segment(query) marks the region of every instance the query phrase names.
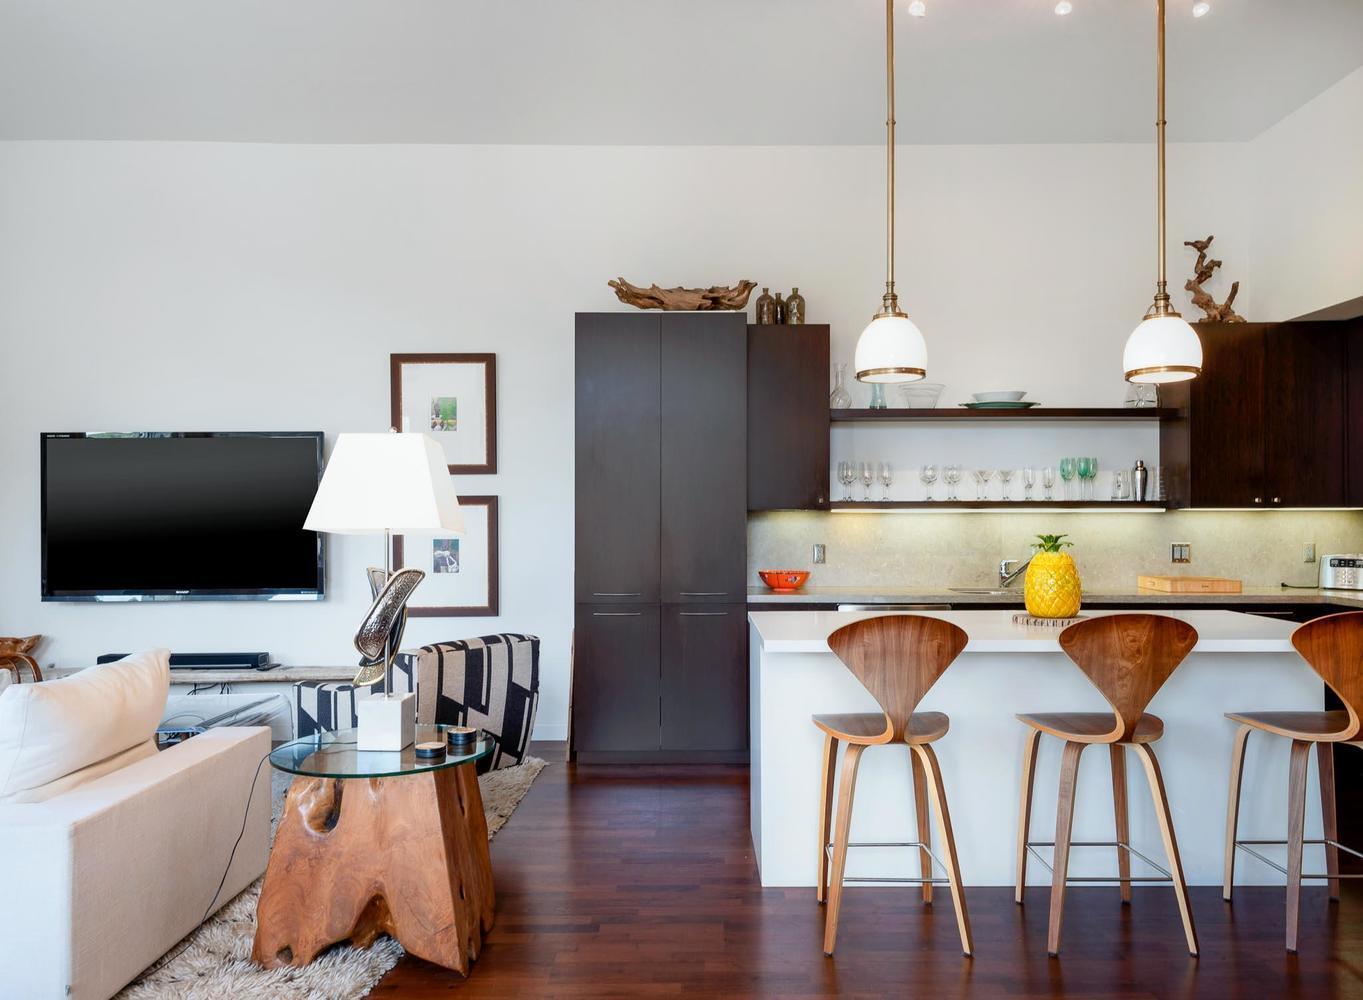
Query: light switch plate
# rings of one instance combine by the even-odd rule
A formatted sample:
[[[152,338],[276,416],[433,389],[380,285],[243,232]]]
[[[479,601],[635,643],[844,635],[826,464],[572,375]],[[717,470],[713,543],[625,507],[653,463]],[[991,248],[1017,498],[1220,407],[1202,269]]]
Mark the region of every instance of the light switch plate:
[[[1186,564],[1191,563],[1191,543],[1171,543],[1171,562],[1177,564]]]
[[[812,561],[815,564],[825,564],[826,560],[826,551],[825,544],[821,543],[817,543],[813,544]]]
[[[1308,543],[1304,546],[1303,553],[1303,561],[1306,563],[1313,563],[1317,562],[1316,547],[1314,543]]]

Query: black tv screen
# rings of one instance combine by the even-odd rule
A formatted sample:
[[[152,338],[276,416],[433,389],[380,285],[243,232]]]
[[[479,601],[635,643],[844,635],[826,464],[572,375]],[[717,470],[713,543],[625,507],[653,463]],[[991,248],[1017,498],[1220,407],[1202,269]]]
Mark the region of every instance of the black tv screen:
[[[324,465],[322,432],[294,433],[47,433],[41,438],[42,599],[46,601],[245,599],[278,600],[320,600],[324,590],[323,546],[318,533],[302,529]]]

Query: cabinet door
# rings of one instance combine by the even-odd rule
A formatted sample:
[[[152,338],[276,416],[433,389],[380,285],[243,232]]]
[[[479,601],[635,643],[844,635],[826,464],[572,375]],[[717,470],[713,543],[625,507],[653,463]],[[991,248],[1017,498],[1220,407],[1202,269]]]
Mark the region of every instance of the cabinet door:
[[[1267,505],[1264,481],[1265,324],[1197,324],[1204,351],[1203,373],[1189,384],[1189,442],[1186,481],[1193,507],[1254,507]]]
[[[829,329],[827,325],[797,326],[748,326],[748,507],[752,510],[800,509],[824,509],[828,507],[830,432],[828,413],[829,381]]]
[[[746,321],[742,313],[663,315],[662,319],[661,580],[663,603],[730,602],[746,600]]]
[[[660,678],[659,606],[604,605],[577,605],[575,620],[572,700],[574,749],[581,751],[657,751],[659,745]]]
[[[579,603],[621,602],[656,603],[658,599],[660,468],[660,325],[658,316],[624,313],[620,314],[578,314],[576,324],[575,592]]]
[[[665,606],[663,611],[661,724],[663,750],[741,751],[747,748],[748,702],[748,675],[746,608],[745,604]]]
[[[1276,507],[1339,507],[1345,504],[1345,358],[1342,325],[1329,322],[1294,322],[1275,325],[1266,332],[1265,375],[1265,505]]]
[[[1347,505],[1353,507],[1363,506],[1363,319],[1356,319],[1345,325],[1346,352],[1348,364],[1346,379],[1346,399],[1347,417],[1346,440]]]

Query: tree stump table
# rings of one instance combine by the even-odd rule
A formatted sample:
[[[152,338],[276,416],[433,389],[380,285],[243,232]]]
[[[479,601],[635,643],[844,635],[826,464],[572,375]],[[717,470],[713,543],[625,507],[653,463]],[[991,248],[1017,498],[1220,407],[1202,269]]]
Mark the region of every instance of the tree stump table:
[[[416,757],[412,745],[399,752],[357,752],[354,729],[307,738],[278,747],[270,756],[271,766],[295,775],[271,852],[258,907],[252,958],[266,968],[305,965],[330,946],[343,941],[367,948],[381,934],[389,934],[413,955],[467,975],[494,920],[494,895],[486,825],[475,764],[492,752],[487,740],[432,761]],[[419,726],[416,743],[445,740],[444,727]]]

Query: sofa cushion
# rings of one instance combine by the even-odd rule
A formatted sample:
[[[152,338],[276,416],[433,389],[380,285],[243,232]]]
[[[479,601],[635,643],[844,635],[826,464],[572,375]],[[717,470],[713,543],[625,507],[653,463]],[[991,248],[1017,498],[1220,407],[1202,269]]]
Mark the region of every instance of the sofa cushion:
[[[162,716],[169,688],[169,650],[160,649],[131,655],[117,662],[83,670],[64,679],[34,684],[15,684],[0,692],[0,801],[18,801],[20,796],[41,788],[150,741]],[[104,773],[94,768],[88,778]]]

